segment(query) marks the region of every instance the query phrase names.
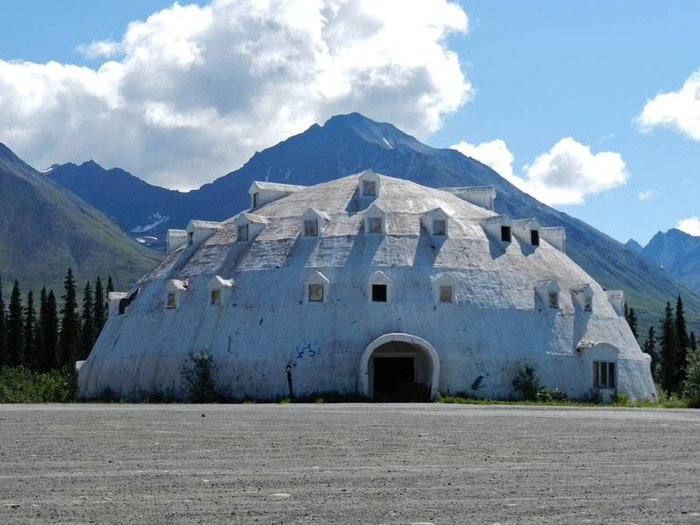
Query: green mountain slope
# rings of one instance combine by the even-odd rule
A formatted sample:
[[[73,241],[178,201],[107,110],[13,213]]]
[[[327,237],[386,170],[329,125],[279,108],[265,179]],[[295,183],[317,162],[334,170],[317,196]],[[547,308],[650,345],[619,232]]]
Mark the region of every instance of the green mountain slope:
[[[23,290],[38,289],[44,284],[58,292],[62,290],[63,278],[68,267],[73,267],[79,284],[100,276],[112,275],[116,286],[122,289],[131,285],[159,260],[159,256],[129,239],[118,226],[96,209],[38,172],[22,161],[0,142],[0,273],[5,282],[18,278]]]

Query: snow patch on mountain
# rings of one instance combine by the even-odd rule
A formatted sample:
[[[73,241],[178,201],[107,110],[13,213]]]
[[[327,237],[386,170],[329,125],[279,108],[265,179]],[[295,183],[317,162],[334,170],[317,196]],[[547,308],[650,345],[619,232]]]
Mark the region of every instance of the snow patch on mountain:
[[[152,222],[144,226],[137,226],[131,229],[131,233],[143,233],[151,230],[160,225],[164,223],[171,218],[160,214],[160,212],[156,212],[148,216],[148,220]]]

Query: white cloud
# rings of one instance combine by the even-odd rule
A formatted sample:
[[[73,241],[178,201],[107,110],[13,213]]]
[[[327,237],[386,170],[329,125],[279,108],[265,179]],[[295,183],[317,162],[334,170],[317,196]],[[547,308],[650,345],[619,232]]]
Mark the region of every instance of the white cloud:
[[[636,121],[642,131],[647,131],[659,126],[676,128],[693,139],[700,141],[700,69],[697,69],[686,81],[680,90],[668,93],[661,93],[646,103],[641,114],[637,117]]]
[[[690,235],[700,237],[700,217],[692,217],[683,219],[678,222],[675,227],[680,230]]]
[[[624,162],[620,154],[607,151],[592,153],[590,147],[582,144],[570,137],[566,137],[557,142],[549,151],[536,157],[532,164],[523,166],[523,177],[515,174],[512,167],[513,156],[502,139],[481,143],[475,146],[462,142],[452,147],[490,166],[514,185],[546,204],[554,205],[583,203],[586,195],[601,193],[625,184],[629,176]]]
[[[36,166],[43,167],[54,162],[77,161],[90,157],[105,165],[123,167],[154,183],[183,188],[195,187],[237,167],[252,154],[333,115],[357,110],[374,119],[389,121],[420,137],[439,129],[443,118],[466,103],[474,93],[460,66],[459,56],[446,45],[447,34],[467,32],[468,17],[459,6],[444,0],[406,1],[290,0],[214,0],[207,7],[175,5],[129,25],[121,40],[87,43],[79,48],[87,57],[113,57],[95,69],[51,62],[44,64],[0,60],[0,139]]]
[[[641,201],[645,201],[650,199],[654,196],[656,192],[653,190],[643,190],[645,191],[640,191],[638,194],[638,199]]]

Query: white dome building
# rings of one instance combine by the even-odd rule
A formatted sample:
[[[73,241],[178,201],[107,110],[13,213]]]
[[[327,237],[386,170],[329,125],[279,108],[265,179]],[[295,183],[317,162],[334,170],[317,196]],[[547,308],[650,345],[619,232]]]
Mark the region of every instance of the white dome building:
[[[493,212],[493,188],[434,189],[367,171],[356,175],[309,187],[256,182],[250,188],[252,208],[222,223],[191,221],[186,230],[171,230],[168,237],[169,255],[128,294],[111,294],[109,320],[79,374],[80,395],[95,398],[108,388],[126,398],[146,392],[171,390],[181,395],[181,369],[189,353],[207,351],[216,363],[216,385],[234,397],[265,399],[321,393],[358,394],[379,400],[432,398],[438,392],[493,398],[516,396],[511,382],[521,362],[536,368],[543,386],[558,387],[570,397],[580,397],[597,390],[610,397],[617,389],[634,398],[656,398],[648,354],[642,353],[623,316],[623,293],[606,291],[564,254],[565,234],[562,228],[542,228],[535,219],[513,220]]]

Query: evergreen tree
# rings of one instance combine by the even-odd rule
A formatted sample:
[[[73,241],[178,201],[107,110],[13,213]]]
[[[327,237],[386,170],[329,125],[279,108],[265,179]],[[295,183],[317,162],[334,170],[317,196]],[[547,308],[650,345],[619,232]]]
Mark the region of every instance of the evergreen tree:
[[[24,322],[24,347],[23,351],[24,359],[24,364],[31,369],[36,369],[37,356],[34,352],[35,348],[36,326],[36,313],[34,303],[33,292],[30,290],[27,294]]]
[[[44,361],[45,357],[44,348],[44,326],[46,314],[47,293],[44,286],[40,291],[38,317],[36,321],[36,327],[33,339],[33,345],[31,350],[31,354],[33,357],[33,365],[35,370],[43,372],[48,370]]]
[[[694,351],[697,350],[697,346],[696,337],[693,331],[690,332],[689,343],[689,348]]]
[[[79,354],[79,359],[86,359],[90,352],[94,344],[96,335],[95,334],[94,300],[89,280],[85,287],[84,291],[81,318],[82,322],[81,329],[81,350]]]
[[[7,322],[5,305],[3,297],[2,283],[2,279],[0,275],[0,367],[7,365],[9,361],[9,358],[7,348]]]
[[[628,311],[625,304],[625,309],[626,313],[625,315],[629,326],[635,338],[638,339],[638,324],[635,311],[631,307]]]
[[[680,294],[677,299],[676,308],[675,324],[676,328],[678,345],[677,349],[678,353],[677,359],[679,366],[678,381],[679,385],[685,378],[685,371],[688,360],[688,350],[690,343],[684,313],[684,306]]]
[[[678,381],[679,375],[679,368],[681,368],[686,364],[678,362],[678,347],[677,334],[671,302],[667,302],[665,310],[665,316],[662,322],[661,331],[661,341],[660,339],[662,368],[661,373],[661,384],[663,389],[670,393],[678,392],[680,386]]]
[[[43,365],[47,371],[59,367],[59,334],[58,330],[59,326],[57,303],[53,290],[50,290],[47,296],[46,303],[46,307],[42,324],[43,343],[42,345]]]
[[[98,275],[95,286],[94,311],[95,325],[96,335],[99,335],[106,321],[106,300],[101,279]]]
[[[652,371],[653,371],[656,364],[658,364],[658,358],[656,345],[657,345],[655,329],[652,325],[648,331],[647,337],[645,342],[643,346],[643,351],[649,355],[650,355],[652,359],[651,363]]]
[[[74,276],[71,268],[69,268],[66,275],[64,282],[65,293],[62,297],[63,301],[63,306],[61,310],[61,325],[59,343],[60,358],[58,364],[62,367],[67,367],[72,370],[79,352],[80,342],[80,323],[77,312],[76,286]]]
[[[23,336],[23,310],[21,302],[21,296],[19,284],[15,279],[11,294],[8,312],[8,330],[7,341],[9,357],[9,365],[14,367],[23,364],[24,337]]]

